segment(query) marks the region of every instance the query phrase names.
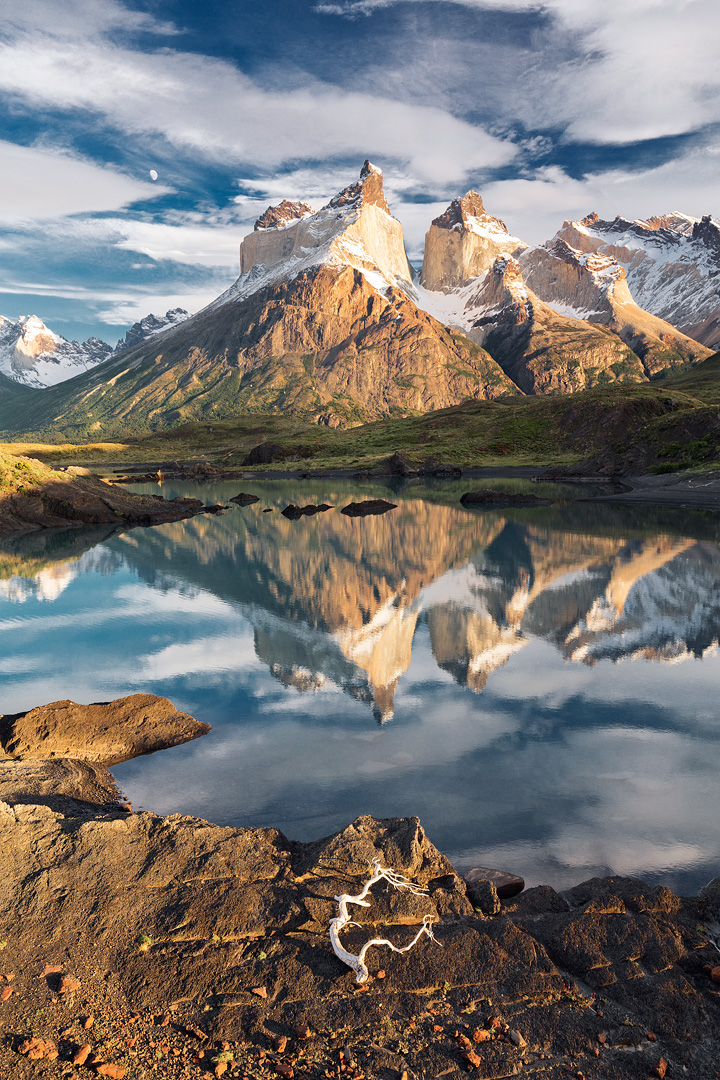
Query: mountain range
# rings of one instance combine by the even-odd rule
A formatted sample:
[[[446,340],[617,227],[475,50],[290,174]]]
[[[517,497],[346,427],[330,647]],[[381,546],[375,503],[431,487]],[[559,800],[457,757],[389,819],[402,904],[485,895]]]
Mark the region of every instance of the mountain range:
[[[416,415],[471,399],[485,400],[520,394],[558,394],[619,382],[644,382],[671,368],[706,360],[720,339],[720,226],[713,219],[671,214],[645,221],[601,221],[596,215],[564,224],[551,241],[532,249],[486,211],[477,191],[457,199],[429,226],[421,271],[416,275],[407,259],[401,226],[386,203],[381,172],[366,161],[358,179],[316,212],[306,203],[285,201],[267,210],[240,244],[240,277],[225,293],[193,317],[178,309],[137,322],[114,349],[94,338],[82,344],[64,342],[33,318],[0,325],[0,428],[16,432],[51,428],[76,435],[163,428],[191,420],[225,419],[239,413],[281,411],[334,428],[386,417]]]

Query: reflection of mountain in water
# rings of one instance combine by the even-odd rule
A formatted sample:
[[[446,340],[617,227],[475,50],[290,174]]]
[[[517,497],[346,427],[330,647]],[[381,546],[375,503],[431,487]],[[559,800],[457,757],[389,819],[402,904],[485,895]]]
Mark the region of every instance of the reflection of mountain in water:
[[[585,533],[576,519],[570,528],[558,527],[558,510],[479,514],[408,497],[388,516],[351,520],[333,511],[297,522],[262,513],[262,505],[114,536],[98,553],[95,561],[124,559],[158,589],[182,581],[235,603],[254,628],[255,652],[280,682],[306,693],[330,684],[371,705],[379,721],[391,719],[397,683],[409,666],[417,624],[426,623],[437,665],[475,692],[534,635],[552,643],[572,662],[633,657],[673,660],[704,653],[720,634],[720,549],[715,543],[659,534],[637,539],[637,527],[623,536],[615,508],[612,529],[598,522]],[[65,581],[55,559],[34,559],[28,556],[32,575],[50,592]],[[79,534],[74,533],[76,548],[64,553],[72,559],[84,549]],[[324,494],[328,501],[342,504],[343,494]]]

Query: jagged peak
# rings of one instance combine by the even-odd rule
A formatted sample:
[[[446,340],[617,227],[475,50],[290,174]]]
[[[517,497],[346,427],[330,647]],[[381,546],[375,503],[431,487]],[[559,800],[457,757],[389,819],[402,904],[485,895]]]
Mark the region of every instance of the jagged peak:
[[[624,279],[626,275],[625,270],[614,257],[596,252],[583,252],[573,247],[563,237],[557,236],[545,244],[544,248],[553,256],[567,263],[588,271],[595,275],[600,275],[616,281]]]
[[[309,204],[298,201],[283,200],[275,206],[269,206],[266,210],[255,222],[253,231],[284,228],[296,221],[313,214],[313,209]]]
[[[445,211],[431,222],[438,228],[452,230],[485,231],[489,230],[494,233],[503,233],[509,235],[505,221],[486,213],[481,194],[471,189],[464,196],[453,199]]]
[[[360,179],[337,194],[323,209],[333,209],[355,205],[359,207],[373,205],[377,206],[389,215],[392,216],[384,194],[382,171],[366,159],[360,171]]]

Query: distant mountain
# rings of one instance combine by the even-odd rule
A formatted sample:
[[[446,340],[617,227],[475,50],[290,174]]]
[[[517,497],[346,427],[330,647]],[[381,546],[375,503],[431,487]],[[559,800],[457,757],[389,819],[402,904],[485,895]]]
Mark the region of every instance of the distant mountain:
[[[672,325],[638,306],[629,289],[625,271],[612,255],[597,253],[587,253],[575,248],[564,238],[558,236],[545,245],[523,253],[520,262],[526,282],[543,300],[561,314],[604,326],[611,330],[638,355],[647,376],[651,377],[668,368],[697,362],[710,356],[712,351],[679,331]]]
[[[16,383],[38,389],[56,385],[96,366],[104,361],[137,345],[188,318],[190,314],[182,308],[166,311],[165,316],[149,315],[134,324],[118,342],[115,348],[98,338],[92,337],[81,343],[67,340],[50,329],[36,316],[22,316],[16,322],[0,315],[0,372]]]
[[[384,196],[381,172],[366,161],[359,179],[314,214],[303,204],[284,203],[264,213],[241,247],[241,275],[230,289],[202,311],[106,361],[92,371],[46,393],[31,417],[13,414],[13,423],[28,428],[47,424],[76,432],[106,430],[114,426],[140,430],[171,426],[186,420],[229,417],[241,412],[282,410],[332,427],[387,416],[426,412],[471,399],[487,399],[518,391],[488,353],[460,332],[447,328],[417,305],[400,223],[391,215]]]
[[[0,372],[14,381],[30,387],[40,388],[54,385],[97,365],[112,354],[112,346],[93,336],[82,343],[68,341],[48,328],[37,316],[24,316],[15,321],[0,315]]]
[[[190,317],[190,313],[182,308],[169,309],[163,317],[151,313],[132,325],[126,332],[124,338],[119,339],[113,353],[118,354],[134,347],[169,328],[182,322]]]
[[[510,234],[502,221],[486,213],[480,195],[473,191],[454,201],[440,217],[436,218],[427,234],[420,283],[416,288],[419,304],[450,325],[455,326],[485,348],[520,389],[529,394],[573,393],[588,387],[619,381],[643,381],[646,377],[641,361],[613,330],[589,324],[586,312],[559,312],[533,292],[524,281],[521,267],[527,255],[527,245]]]
[[[595,212],[581,220],[565,221],[556,235],[578,251],[605,255],[615,259],[624,268],[633,298],[640,306],[672,324],[684,333],[714,350],[720,348],[720,223],[708,214],[700,219],[675,212],[643,220],[630,220],[620,217],[605,222]]]

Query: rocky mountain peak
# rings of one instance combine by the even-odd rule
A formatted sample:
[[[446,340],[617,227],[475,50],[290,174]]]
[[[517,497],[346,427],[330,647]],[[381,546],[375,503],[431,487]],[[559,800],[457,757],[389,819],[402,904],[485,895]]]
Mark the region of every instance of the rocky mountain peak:
[[[337,208],[355,204],[359,206],[368,206],[373,205],[378,207],[388,214],[392,216],[384,194],[382,171],[366,159],[361,169],[359,181],[340,192],[328,203],[327,208]]]
[[[496,223],[502,230],[507,232],[505,223],[499,219],[491,216],[486,213],[481,195],[474,190],[470,190],[462,197],[455,198],[441,215],[432,220],[432,224],[440,228],[451,229],[456,228],[471,227],[471,219],[479,219],[489,223]]]
[[[706,215],[702,217],[700,222],[695,222],[692,231],[692,236],[693,240],[699,240],[711,251],[717,255],[720,255],[720,224],[713,219],[711,215]]]
[[[562,237],[558,236],[543,246],[553,257],[590,274],[596,287],[605,291],[613,285],[626,279],[625,271],[614,257],[596,252],[585,252],[577,250]]]
[[[409,288],[413,276],[405,251],[401,224],[392,215],[384,197],[382,171],[366,160],[356,182],[342,190],[319,211],[312,213],[305,204],[285,202],[267,211],[259,221],[264,223],[243,239],[241,246],[241,276],[232,288],[217,301],[217,305],[240,298],[248,297],[262,288],[291,280],[300,274],[324,264],[350,266],[360,270],[376,288],[383,290],[389,286]]]
[[[504,222],[486,212],[481,195],[472,189],[462,197],[455,198],[443,213],[434,219],[426,236],[424,257],[420,280],[423,287],[432,291],[447,291],[463,286],[492,267],[496,258],[502,254],[517,255],[528,247],[524,242],[510,234]]]
[[[125,337],[118,340],[115,350],[117,354],[132,348],[161,332],[184,321],[190,317],[189,312],[182,308],[175,308],[167,311],[164,316],[151,314],[136,322],[125,332]]]
[[[284,199],[281,203],[275,206],[269,206],[266,210],[256,221],[254,225],[254,231],[283,228],[296,221],[313,213],[312,207],[308,204],[297,201],[291,201]]]

